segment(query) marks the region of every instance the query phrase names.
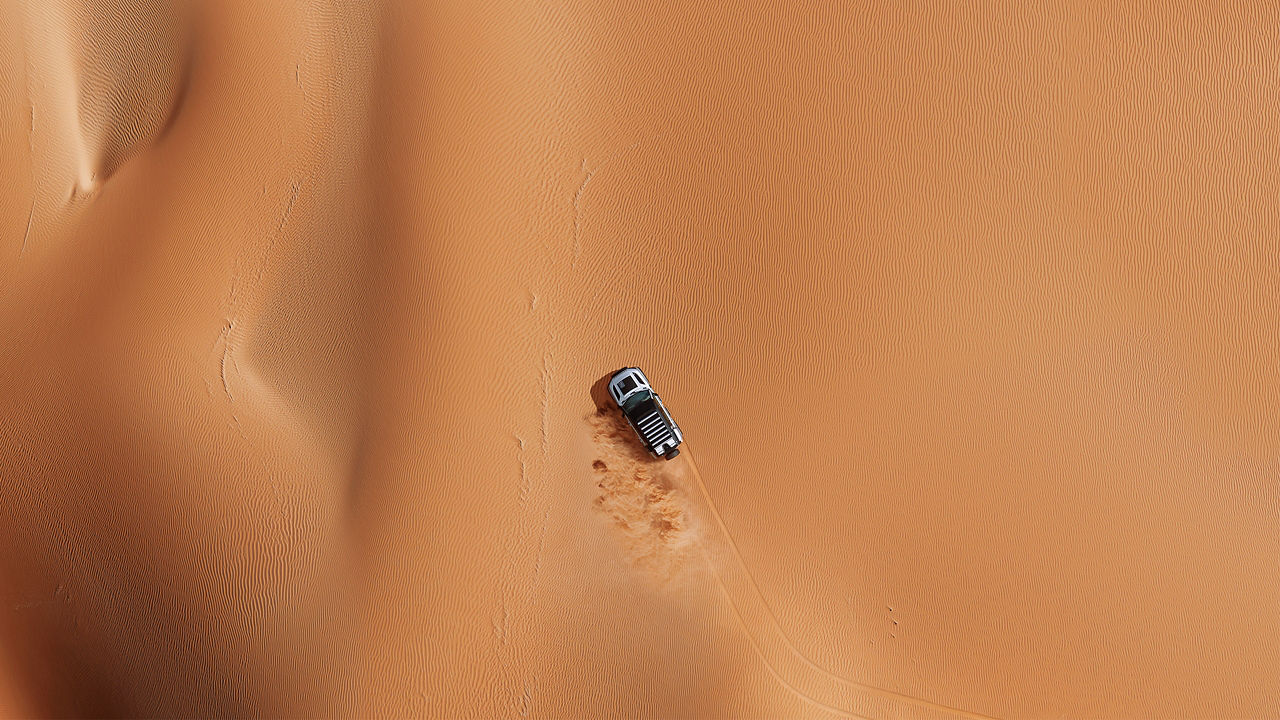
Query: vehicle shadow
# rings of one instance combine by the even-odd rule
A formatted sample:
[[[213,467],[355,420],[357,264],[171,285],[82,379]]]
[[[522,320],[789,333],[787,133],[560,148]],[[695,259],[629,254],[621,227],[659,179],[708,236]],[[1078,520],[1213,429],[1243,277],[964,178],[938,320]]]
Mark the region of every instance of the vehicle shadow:
[[[628,423],[621,410],[608,392],[608,382],[621,368],[603,375],[591,385],[589,392],[596,410],[585,418],[595,429],[597,443],[604,442],[622,451],[634,462],[648,465],[657,463]]]
[[[590,396],[598,411],[607,412],[620,412],[616,404],[608,393],[608,384],[613,375],[622,369],[620,369],[608,372],[595,381],[590,388]]]

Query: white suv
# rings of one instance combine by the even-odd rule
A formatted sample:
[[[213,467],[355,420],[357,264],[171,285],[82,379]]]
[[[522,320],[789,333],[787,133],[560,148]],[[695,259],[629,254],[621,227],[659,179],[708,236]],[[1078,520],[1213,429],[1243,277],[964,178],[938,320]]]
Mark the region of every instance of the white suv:
[[[682,433],[640,369],[633,367],[628,367],[616,372],[611,378],[608,385],[609,392],[647,449],[656,456],[663,456],[669,460],[677,456],[680,451],[676,448],[683,440]]]

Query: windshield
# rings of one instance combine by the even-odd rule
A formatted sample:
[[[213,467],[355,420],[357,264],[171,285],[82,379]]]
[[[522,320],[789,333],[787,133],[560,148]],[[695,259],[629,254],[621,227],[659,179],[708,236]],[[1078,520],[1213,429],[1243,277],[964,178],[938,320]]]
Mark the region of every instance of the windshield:
[[[643,389],[626,398],[623,404],[624,409],[629,410],[648,400],[652,397],[652,393],[647,389]]]

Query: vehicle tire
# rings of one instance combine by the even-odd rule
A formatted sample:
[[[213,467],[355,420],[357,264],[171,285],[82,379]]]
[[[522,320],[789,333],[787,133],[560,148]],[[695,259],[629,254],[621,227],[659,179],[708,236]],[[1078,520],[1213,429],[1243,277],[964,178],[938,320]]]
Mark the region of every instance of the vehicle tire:
[[[666,460],[671,460],[678,456],[681,451],[677,448],[671,450],[664,456]]]

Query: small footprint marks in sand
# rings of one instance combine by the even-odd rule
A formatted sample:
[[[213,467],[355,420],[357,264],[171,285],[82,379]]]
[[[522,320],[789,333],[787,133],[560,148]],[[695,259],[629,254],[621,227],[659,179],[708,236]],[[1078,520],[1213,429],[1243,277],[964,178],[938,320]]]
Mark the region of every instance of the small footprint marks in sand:
[[[612,520],[627,556],[637,565],[665,580],[677,574],[684,564],[695,537],[685,494],[676,483],[676,476],[665,461],[650,457],[619,412],[601,410],[589,416],[596,457],[592,463],[598,491],[595,506]]]

